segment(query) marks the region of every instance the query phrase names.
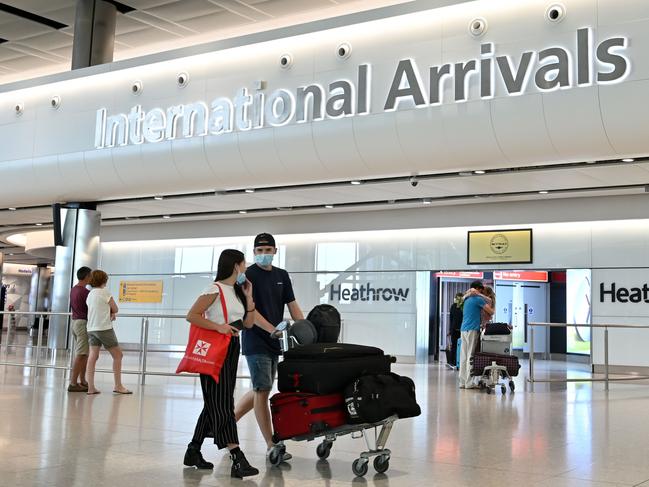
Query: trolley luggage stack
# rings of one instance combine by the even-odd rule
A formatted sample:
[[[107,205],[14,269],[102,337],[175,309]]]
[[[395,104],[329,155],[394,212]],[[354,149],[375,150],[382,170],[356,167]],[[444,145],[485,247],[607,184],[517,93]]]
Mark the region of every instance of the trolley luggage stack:
[[[390,373],[391,363],[395,360],[378,348],[336,343],[318,343],[300,346],[299,341],[291,335],[291,324],[286,323],[277,327],[285,359],[278,365],[278,387],[280,391],[271,398],[271,413],[276,444],[269,453],[269,461],[276,466],[282,463],[286,448],[284,444],[285,440],[308,441],[322,438],[315,451],[319,459],[328,459],[336,438],[350,434],[353,438],[364,438],[367,446],[352,463],[352,472],[360,477],[368,473],[370,460],[374,458],[373,467],[379,474],[388,471],[391,453],[386,447],[394,422],[401,417],[412,417],[421,414],[414,397],[414,383],[408,379]],[[374,387],[370,398],[367,394],[368,384]],[[377,421],[365,421],[366,417]],[[404,409],[404,403],[411,406]]]
[[[496,323],[490,325],[504,325],[506,326],[492,326],[498,332],[494,334],[489,334],[489,326],[481,335],[481,351],[474,354],[471,360],[471,375],[478,378],[478,385],[489,394],[495,391],[496,387],[500,387],[502,394],[506,393],[508,386],[511,392],[515,392],[515,384],[512,378],[518,375],[520,367],[517,357],[511,355],[512,334],[505,324]]]

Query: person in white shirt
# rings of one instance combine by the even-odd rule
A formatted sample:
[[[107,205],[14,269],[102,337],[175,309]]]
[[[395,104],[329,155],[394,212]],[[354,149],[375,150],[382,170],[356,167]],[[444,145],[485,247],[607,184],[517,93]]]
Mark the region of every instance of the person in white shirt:
[[[87,329],[90,348],[87,368],[88,396],[101,393],[95,386],[94,378],[96,365],[102,345],[110,353],[113,359],[114,387],[113,392],[117,394],[133,394],[122,384],[121,377],[122,360],[123,354],[116,337],[112,323],[115,319],[118,308],[111,294],[105,287],[108,281],[108,276],[103,270],[93,270],[90,279],[91,290],[86,300],[88,311]]]

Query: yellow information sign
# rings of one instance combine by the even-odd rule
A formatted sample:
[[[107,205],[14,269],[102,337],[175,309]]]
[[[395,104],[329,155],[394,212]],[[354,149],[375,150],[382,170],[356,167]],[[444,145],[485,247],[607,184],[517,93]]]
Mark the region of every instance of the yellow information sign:
[[[515,230],[487,231],[468,231],[468,253],[467,264],[517,264],[532,263],[532,229],[519,229]]]
[[[119,302],[128,303],[161,303],[162,301],[163,281],[120,281],[119,294]]]

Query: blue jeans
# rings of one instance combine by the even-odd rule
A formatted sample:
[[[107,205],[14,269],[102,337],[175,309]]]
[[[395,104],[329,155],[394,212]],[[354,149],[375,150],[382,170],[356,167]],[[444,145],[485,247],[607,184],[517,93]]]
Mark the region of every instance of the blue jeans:
[[[278,360],[278,356],[263,354],[255,354],[253,355],[246,355],[246,358],[251,377],[252,386],[254,391],[268,391],[272,390],[273,385],[277,370]]]

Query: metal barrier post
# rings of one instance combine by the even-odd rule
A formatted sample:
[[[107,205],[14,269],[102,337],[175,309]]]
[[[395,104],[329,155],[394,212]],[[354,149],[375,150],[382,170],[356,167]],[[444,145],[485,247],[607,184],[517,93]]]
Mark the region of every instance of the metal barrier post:
[[[529,381],[533,383],[534,381],[534,330],[535,326],[529,326],[530,334],[530,347],[529,364],[530,376]]]
[[[608,342],[609,331],[607,326],[604,332],[605,338],[604,342],[605,348],[605,389],[607,392],[609,389],[609,351],[608,346],[609,340]]]
[[[39,315],[38,327],[37,344],[36,351],[35,372],[35,376],[38,377],[39,375],[39,371],[40,357],[42,342],[42,336],[44,324],[44,315]]]
[[[145,385],[146,377],[147,351],[148,353],[148,338],[149,318],[145,316],[144,321],[144,329],[143,346],[142,351],[143,349],[143,355],[141,375],[141,385]]]
[[[138,368],[142,374],[143,368],[144,345],[144,334],[145,322],[145,318],[143,317],[141,321],[140,347],[139,352]]]

